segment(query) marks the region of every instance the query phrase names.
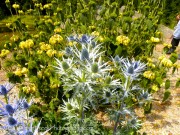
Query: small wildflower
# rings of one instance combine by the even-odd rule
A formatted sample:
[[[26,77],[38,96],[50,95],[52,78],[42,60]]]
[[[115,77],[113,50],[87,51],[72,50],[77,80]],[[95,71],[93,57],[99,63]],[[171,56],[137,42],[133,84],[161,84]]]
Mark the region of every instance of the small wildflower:
[[[143,74],[144,77],[148,79],[153,80],[155,77],[155,73],[151,71],[145,71]]]
[[[117,37],[116,40],[117,44],[122,44],[126,46],[129,44],[130,40],[128,37],[121,35]]]
[[[152,87],[152,90],[156,92],[159,90],[158,86],[154,84]]]
[[[13,4],[12,7],[15,9],[19,9],[21,7],[17,4]]]
[[[159,38],[151,37],[150,41],[151,39],[151,42],[157,43],[161,41],[160,40]]]

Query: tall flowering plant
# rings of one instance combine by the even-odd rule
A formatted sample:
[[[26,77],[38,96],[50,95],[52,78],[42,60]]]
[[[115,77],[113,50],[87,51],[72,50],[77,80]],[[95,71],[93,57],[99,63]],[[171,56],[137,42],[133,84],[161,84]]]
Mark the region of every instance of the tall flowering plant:
[[[93,131],[97,131],[95,125],[91,123],[96,123],[93,118],[95,110],[98,110],[99,107],[110,103],[111,107],[105,110],[109,113],[109,119],[113,121],[114,125],[113,135],[117,134],[120,132],[126,132],[125,128],[130,130],[134,132],[139,129],[140,125],[139,121],[136,116],[132,108],[135,102],[130,102],[132,98],[137,99],[142,106],[146,102],[151,100],[151,96],[148,91],[141,89],[137,82],[141,79],[139,77],[145,69],[146,65],[138,61],[129,61],[128,59],[117,56],[111,60],[105,60],[104,53],[102,45],[97,42],[95,37],[86,35],[79,36],[77,35],[68,37],[68,41],[73,42],[73,46],[69,47],[65,49],[65,56],[60,60],[56,58],[57,64],[56,69],[59,74],[63,87],[65,93],[71,94],[69,97],[59,109],[64,112],[65,118],[63,119],[67,120],[71,119],[71,121],[66,123],[66,126],[71,127],[68,131],[71,134],[81,134],[88,133],[87,127],[92,126]],[[88,124],[87,119],[91,118],[91,120]],[[137,84],[134,83],[135,80]]]

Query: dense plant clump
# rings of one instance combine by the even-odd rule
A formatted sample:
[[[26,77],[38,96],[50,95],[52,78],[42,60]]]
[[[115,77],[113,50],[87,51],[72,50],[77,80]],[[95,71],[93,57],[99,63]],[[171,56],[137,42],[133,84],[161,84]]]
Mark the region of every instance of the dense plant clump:
[[[29,10],[25,10],[17,3],[12,3],[8,0],[5,2],[10,11],[15,11],[18,17],[14,22],[5,25],[14,33],[12,37],[4,43],[0,53],[0,57],[3,62],[2,68],[6,71],[10,82],[18,84],[19,92],[20,96],[32,97],[36,99],[36,104],[33,104],[30,109],[30,113],[34,114],[39,119],[43,118],[40,126],[49,127],[55,126],[52,129],[53,135],[64,134],[100,134],[104,133],[117,134],[122,133],[126,134],[135,133],[141,127],[141,123],[134,111],[135,106],[144,108],[144,113],[150,113],[153,99],[153,93],[157,93],[160,88],[165,88],[163,102],[167,100],[170,95],[170,81],[166,77],[167,71],[172,68],[174,73],[180,66],[176,63],[177,57],[174,53],[169,60],[165,55],[160,56],[158,60],[152,59],[153,50],[157,43],[161,42],[161,34],[157,29],[163,9],[162,1],[156,1],[148,0],[136,2],[134,1],[123,2],[107,0],[108,1],[82,1],[70,0],[66,1],[60,0],[54,0],[44,4],[37,0],[32,1],[33,6]],[[100,110],[104,111],[112,123],[110,129],[104,127],[101,122],[96,119],[96,115]],[[35,20],[34,24],[29,24],[21,20],[24,15],[31,15]]]

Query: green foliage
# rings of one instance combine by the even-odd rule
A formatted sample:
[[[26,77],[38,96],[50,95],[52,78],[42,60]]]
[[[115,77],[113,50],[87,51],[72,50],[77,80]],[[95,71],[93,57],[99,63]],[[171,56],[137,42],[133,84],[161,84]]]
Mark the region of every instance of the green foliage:
[[[68,131],[67,126],[76,127],[83,126],[85,130],[89,125],[93,127],[91,133],[98,134],[106,131],[111,132],[100,125],[95,118],[93,110],[95,108],[101,106],[102,101],[106,101],[110,97],[103,99],[103,95],[107,96],[113,94],[112,89],[109,91],[103,91],[102,88],[110,86],[111,78],[91,78],[91,82],[97,82],[93,84],[94,95],[91,93],[94,97],[89,97],[88,93],[82,93],[81,86],[75,87],[65,85],[66,79],[75,73],[71,72],[71,67],[79,69],[83,62],[78,62],[70,66],[70,61],[66,62],[67,58],[66,49],[76,46],[78,51],[82,49],[77,41],[66,42],[66,38],[73,34],[80,38],[83,33],[94,36],[96,43],[102,42],[104,47],[96,49],[105,53],[98,61],[97,58],[88,70],[93,72],[90,74],[84,70],[83,77],[69,78],[69,84],[73,84],[75,79],[82,82],[93,74],[97,74],[101,70],[98,65],[101,61],[111,63],[108,58],[117,55],[130,58],[137,60],[141,59],[145,63],[147,63],[147,72],[140,76],[141,81],[133,81],[131,85],[139,84],[144,90],[145,98],[147,93],[153,94],[163,87],[163,80],[166,76],[167,71],[174,66],[177,59],[174,55],[169,59],[164,58],[154,61],[151,58],[155,45],[160,42],[161,34],[157,29],[160,21],[163,9],[163,1],[143,0],[122,1],[114,0],[99,1],[91,0],[87,1],[79,0],[69,0],[65,1],[61,0],[53,0],[45,4],[39,3],[42,1],[34,1],[30,10],[23,10],[28,7],[28,3],[22,7],[13,9],[18,14],[8,19],[4,20],[8,27],[14,34],[11,38],[7,39],[7,43],[2,43],[0,56],[3,61],[3,67],[6,71],[10,82],[19,83],[20,91],[20,95],[25,95],[30,97],[34,97],[41,100],[37,104],[32,107],[31,112],[37,113],[36,117],[43,117],[42,126],[53,125],[57,127],[61,126],[65,129],[61,131],[53,131],[54,134],[60,134]],[[138,93],[133,91],[131,96],[124,98],[121,97],[124,102],[119,101],[120,97],[110,99],[112,107],[109,114],[112,114],[114,123],[120,123],[117,111],[123,111],[122,104],[126,104],[128,108],[132,108],[141,101],[137,98],[143,93]],[[73,114],[79,114],[76,119],[64,120],[64,114],[59,106],[63,106],[67,100],[76,97],[81,107],[74,110]],[[129,79],[122,76],[123,71],[114,66],[109,74],[124,83]],[[122,130],[126,134],[135,134],[137,129],[126,127],[121,127],[116,125],[116,129]],[[62,61],[62,66],[63,72],[57,73],[53,67],[56,62],[54,57]],[[152,106],[152,102],[150,101],[144,105],[144,102],[140,103],[144,108],[144,113],[150,113]],[[168,97],[169,81],[167,80],[165,84],[164,102]],[[90,48],[86,49],[88,50],[77,53],[85,55],[82,59],[89,57],[86,55]],[[83,110],[86,104],[94,108],[87,111]],[[70,129],[68,133],[77,134],[77,130]],[[117,91],[120,94],[117,96],[122,96],[123,91],[120,87]],[[24,13],[17,12],[22,9]],[[62,74],[67,71],[69,74]],[[86,90],[87,86],[82,88]],[[89,132],[83,131],[84,134]],[[88,65],[82,67],[84,68],[88,66]],[[13,8],[10,6],[10,10]]]

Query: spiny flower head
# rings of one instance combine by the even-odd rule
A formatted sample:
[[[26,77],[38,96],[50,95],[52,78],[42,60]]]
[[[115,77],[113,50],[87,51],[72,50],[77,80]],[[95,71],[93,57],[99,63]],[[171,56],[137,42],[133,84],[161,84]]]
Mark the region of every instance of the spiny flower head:
[[[126,77],[130,76],[132,79],[136,79],[142,72],[144,69],[145,71],[146,66],[147,65],[139,61],[133,61],[131,62],[127,59],[126,59],[122,60],[122,62],[123,64],[121,68],[123,73],[124,73],[125,77]]]
[[[7,95],[10,90],[14,87],[14,85],[9,83],[7,83],[3,85],[0,85],[0,95]]]

